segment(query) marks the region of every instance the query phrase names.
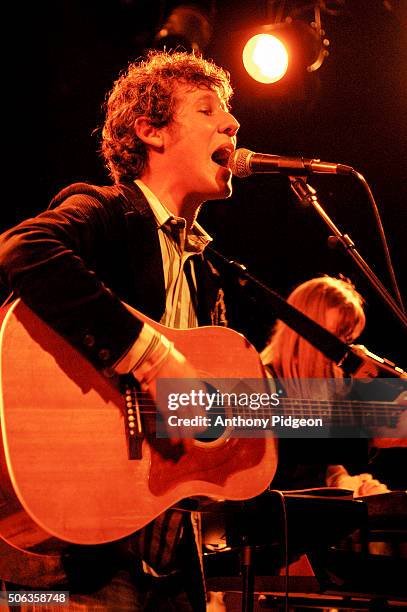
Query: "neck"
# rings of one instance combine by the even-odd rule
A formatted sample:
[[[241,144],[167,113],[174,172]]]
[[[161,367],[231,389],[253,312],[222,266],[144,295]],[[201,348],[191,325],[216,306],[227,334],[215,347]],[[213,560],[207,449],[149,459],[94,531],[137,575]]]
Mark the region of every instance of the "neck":
[[[166,179],[159,178],[146,171],[140,178],[168,210],[175,216],[184,218],[186,220],[187,230],[191,227],[196,219],[197,215],[202,204],[202,198],[197,194],[186,194],[181,191],[170,177]]]

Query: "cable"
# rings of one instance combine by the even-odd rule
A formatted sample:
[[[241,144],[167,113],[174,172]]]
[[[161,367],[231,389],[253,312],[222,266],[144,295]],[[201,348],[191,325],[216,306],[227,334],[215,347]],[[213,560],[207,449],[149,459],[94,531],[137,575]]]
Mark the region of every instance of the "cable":
[[[352,169],[352,175],[356,177],[362,184],[367,194],[373,210],[374,215],[378,228],[380,238],[384,249],[385,259],[390,278],[395,295],[402,311],[405,315],[406,311],[405,308],[398,285],[391,259],[390,253],[387,242],[383,226],[378,208],[372,192],[364,176],[356,170]]]

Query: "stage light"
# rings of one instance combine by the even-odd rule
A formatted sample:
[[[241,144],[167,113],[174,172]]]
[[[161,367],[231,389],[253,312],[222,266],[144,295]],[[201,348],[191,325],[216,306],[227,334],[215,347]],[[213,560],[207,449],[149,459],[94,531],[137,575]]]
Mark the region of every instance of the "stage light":
[[[281,79],[287,71],[289,59],[288,53],[286,47],[280,39],[270,34],[257,34],[249,39],[244,48],[243,53],[243,63],[247,71],[252,78],[261,83],[269,84],[274,83]]]
[[[239,45],[244,68],[251,78],[268,87],[275,88],[280,88],[279,80],[285,83],[299,84],[305,79],[307,73],[316,72],[321,66],[328,53],[329,42],[325,37],[325,33],[318,23],[314,22],[309,24],[301,20],[294,20],[289,17],[283,22],[263,24],[240,33],[241,39]]]

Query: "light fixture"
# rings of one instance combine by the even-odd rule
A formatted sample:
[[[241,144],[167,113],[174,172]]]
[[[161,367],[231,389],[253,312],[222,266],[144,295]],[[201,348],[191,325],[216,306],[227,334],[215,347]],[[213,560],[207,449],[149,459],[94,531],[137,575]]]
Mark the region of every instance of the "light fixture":
[[[156,35],[154,41],[154,46],[168,51],[177,49],[181,47],[188,51],[201,52],[207,47],[212,35],[212,28],[209,17],[203,9],[193,4],[181,4],[174,8]]]
[[[287,50],[282,41],[277,37],[267,33],[262,33],[251,37],[244,47],[243,54],[243,63],[246,70],[251,77],[257,81],[262,83],[269,84],[276,82],[284,76],[288,67],[289,58]]]
[[[301,13],[301,19],[296,19],[289,15],[282,19],[281,11],[273,23],[262,24],[247,31],[242,43],[243,49],[243,63],[246,70],[252,78],[264,84],[272,84],[284,78],[289,79],[291,74],[298,77],[301,73],[314,72],[320,68],[324,60],[329,54],[328,50],[329,42],[321,25],[321,10],[320,3],[316,1],[311,5],[313,12],[313,19],[310,23],[304,20],[304,9],[310,11],[310,4],[293,14]]]

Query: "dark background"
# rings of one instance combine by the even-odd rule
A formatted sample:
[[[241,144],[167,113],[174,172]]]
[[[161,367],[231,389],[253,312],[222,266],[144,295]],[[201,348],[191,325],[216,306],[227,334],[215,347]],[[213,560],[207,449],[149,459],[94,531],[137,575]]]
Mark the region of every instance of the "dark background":
[[[239,49],[240,31],[260,23],[274,3],[234,0],[195,3],[214,13],[213,37],[204,54],[230,70],[236,90],[232,108],[240,123],[239,145],[257,151],[285,155],[301,155],[349,164],[366,176],[378,203],[400,287],[405,299],[407,284],[405,166],[407,134],[406,2],[384,2],[380,0],[353,0],[326,3],[328,7],[341,8],[338,14],[322,13],[323,26],[330,41],[330,55],[317,72],[281,88],[263,88],[243,74],[240,63]],[[23,102],[17,121],[25,136],[17,139],[18,191],[3,207],[1,222],[3,229],[45,208],[53,195],[68,183],[83,180],[104,184],[109,180],[97,153],[104,98],[121,69],[144,53],[171,7],[180,3],[149,0],[61,0],[28,7],[16,6],[10,25],[16,33],[12,51],[22,51],[16,73],[23,95],[5,97],[11,107]],[[217,248],[246,265],[256,275],[285,297],[295,285],[319,273],[344,274],[352,279],[367,301],[368,326],[361,340],[373,351],[407,369],[406,334],[346,255],[326,245],[329,232],[313,210],[301,208],[291,194],[286,177],[271,175],[234,180],[234,196],[226,202],[209,203],[199,219],[214,237]],[[359,250],[386,285],[390,285],[372,211],[364,191],[353,177],[313,176],[310,183],[319,189],[320,199],[339,227],[352,236]],[[273,320],[273,312],[255,312],[257,308],[238,303],[232,312],[232,322],[262,348],[267,330]],[[298,11],[305,3],[292,0],[285,6]],[[311,12],[302,14],[310,22]]]

